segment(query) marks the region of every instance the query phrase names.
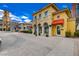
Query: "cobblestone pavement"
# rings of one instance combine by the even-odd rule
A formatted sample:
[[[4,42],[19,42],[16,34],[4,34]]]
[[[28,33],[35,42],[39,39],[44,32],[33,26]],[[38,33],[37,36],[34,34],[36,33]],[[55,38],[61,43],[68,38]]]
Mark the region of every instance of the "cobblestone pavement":
[[[3,56],[48,56],[46,55],[51,56],[58,56],[56,55],[61,56],[68,56],[79,55],[78,51],[79,49],[79,42],[78,44],[79,40],[74,38],[75,39],[70,38],[58,37],[46,37],[40,36],[42,37],[39,36],[37,37],[31,34],[22,33],[12,32],[0,32],[0,37],[2,40],[2,45],[0,47],[0,55]]]

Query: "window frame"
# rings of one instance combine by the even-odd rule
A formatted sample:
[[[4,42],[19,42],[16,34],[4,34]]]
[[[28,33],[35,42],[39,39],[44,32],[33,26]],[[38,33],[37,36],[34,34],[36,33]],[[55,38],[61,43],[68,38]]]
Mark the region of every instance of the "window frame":
[[[42,15],[43,14],[39,14],[39,19],[41,19]]]
[[[48,16],[48,10],[44,12],[45,17]]]

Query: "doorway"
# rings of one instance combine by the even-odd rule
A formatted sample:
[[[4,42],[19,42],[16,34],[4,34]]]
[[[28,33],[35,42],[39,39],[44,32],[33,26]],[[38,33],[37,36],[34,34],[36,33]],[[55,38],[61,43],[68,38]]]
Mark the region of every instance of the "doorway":
[[[59,25],[58,24],[56,28],[57,32],[57,35],[61,35],[61,30]]]

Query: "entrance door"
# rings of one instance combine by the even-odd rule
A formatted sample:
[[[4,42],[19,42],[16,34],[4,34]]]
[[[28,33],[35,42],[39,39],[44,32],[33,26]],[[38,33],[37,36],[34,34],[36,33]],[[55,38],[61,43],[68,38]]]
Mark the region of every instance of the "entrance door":
[[[60,35],[61,34],[60,27],[61,26],[57,26],[57,35]]]

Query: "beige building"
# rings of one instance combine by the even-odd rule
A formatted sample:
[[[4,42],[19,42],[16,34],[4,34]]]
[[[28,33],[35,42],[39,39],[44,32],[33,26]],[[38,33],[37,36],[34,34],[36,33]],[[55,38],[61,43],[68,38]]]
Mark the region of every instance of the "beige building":
[[[28,23],[21,23],[19,24],[20,30],[21,31],[26,31],[31,30],[32,26],[32,23],[30,22]]]
[[[52,13],[59,11],[58,10],[58,9],[55,4],[49,4],[37,12],[33,14],[33,25],[32,23],[33,30],[32,28],[33,34],[40,35],[46,36],[44,35],[48,34],[50,36],[52,36],[51,32],[52,34],[51,29],[52,31],[52,24],[51,23],[53,18],[52,17]]]
[[[3,26],[2,24],[3,28],[3,31],[10,31],[10,22],[9,11],[5,10],[4,9],[3,15],[3,19],[2,17],[3,21]]]
[[[75,30],[75,19],[73,18],[72,17],[70,10],[67,8],[63,10],[59,10],[56,6],[55,4],[49,4],[37,12],[33,14],[33,19],[32,28],[33,34],[37,35],[46,36],[66,36],[66,32],[71,32],[72,36],[74,34]],[[72,25],[72,29],[71,27]]]

